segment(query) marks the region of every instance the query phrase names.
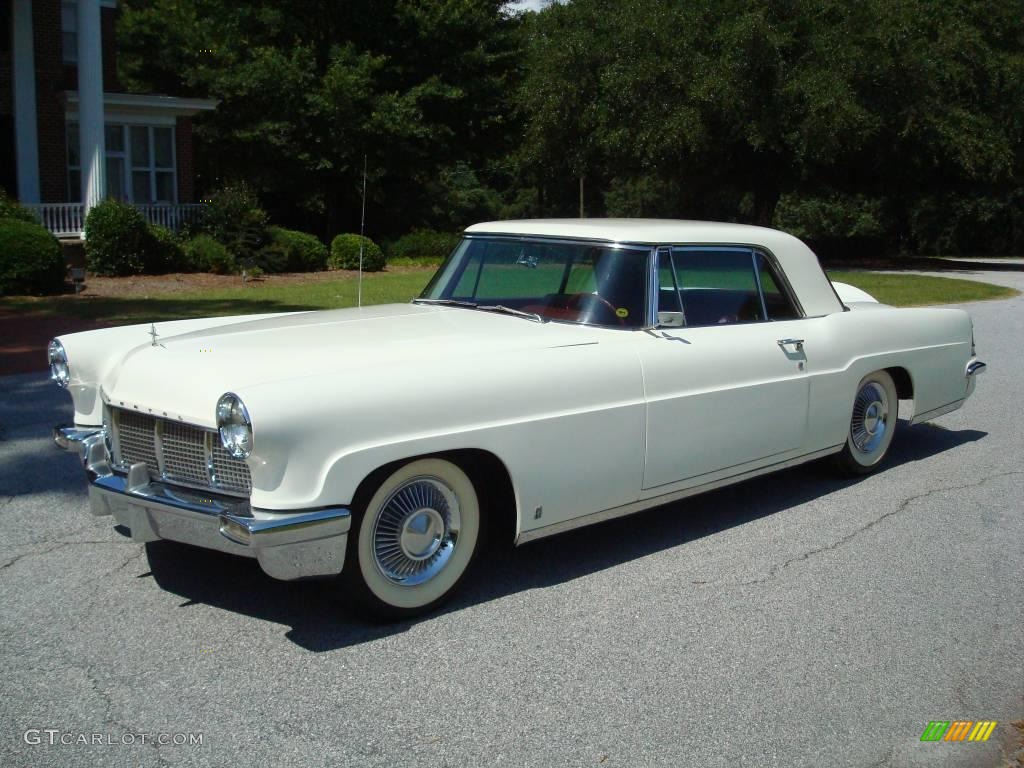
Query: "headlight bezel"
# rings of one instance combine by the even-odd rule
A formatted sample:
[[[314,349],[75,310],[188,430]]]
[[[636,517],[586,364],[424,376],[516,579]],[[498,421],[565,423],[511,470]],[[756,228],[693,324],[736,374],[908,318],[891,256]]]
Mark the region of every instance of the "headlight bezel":
[[[70,381],[70,368],[66,351],[62,344],[58,339],[54,338],[49,342],[47,350],[49,367],[50,367],[50,377],[52,381],[62,388],[67,388]]]
[[[226,392],[218,399],[215,411],[215,421],[222,447],[226,450],[231,457],[240,460],[246,459],[251,455],[253,447],[253,432],[251,419],[244,403],[238,395],[232,392]]]

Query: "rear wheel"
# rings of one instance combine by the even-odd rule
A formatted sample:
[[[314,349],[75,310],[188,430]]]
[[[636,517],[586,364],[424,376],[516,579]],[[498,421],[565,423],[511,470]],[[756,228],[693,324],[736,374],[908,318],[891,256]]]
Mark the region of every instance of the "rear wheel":
[[[356,510],[356,519],[350,532],[346,561],[342,576],[345,587],[369,613],[382,618],[403,618],[426,612],[448,598],[460,582],[476,553],[480,527],[480,507],[478,495],[471,479],[458,465],[439,457],[412,461],[396,469],[382,481],[362,510]]]
[[[850,475],[868,474],[878,468],[885,458],[892,441],[898,414],[898,399],[895,383],[886,371],[876,371],[863,378],[859,384],[854,400],[846,444],[843,449],[836,457],[836,464],[843,473]]]

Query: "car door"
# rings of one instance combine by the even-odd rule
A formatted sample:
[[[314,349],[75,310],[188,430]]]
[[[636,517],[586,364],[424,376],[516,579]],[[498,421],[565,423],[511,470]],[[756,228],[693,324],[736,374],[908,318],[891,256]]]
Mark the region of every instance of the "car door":
[[[732,467],[741,473],[743,465],[800,449],[807,433],[809,386],[805,337],[813,320],[801,319],[768,255],[754,248],[697,246],[658,249],[658,328],[646,336],[640,348],[645,383],[647,438],[643,488],[652,489]]]

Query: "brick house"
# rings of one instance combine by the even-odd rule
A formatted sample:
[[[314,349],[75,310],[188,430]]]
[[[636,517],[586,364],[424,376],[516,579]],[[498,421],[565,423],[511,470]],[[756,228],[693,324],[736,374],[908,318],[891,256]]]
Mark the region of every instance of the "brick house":
[[[192,117],[202,111],[216,108],[213,100],[124,92],[117,78],[115,32],[117,0],[0,0],[0,186],[35,211],[50,230],[61,236],[80,236],[86,211],[105,197],[115,197],[136,205],[151,222],[174,227],[195,214],[194,192]]]

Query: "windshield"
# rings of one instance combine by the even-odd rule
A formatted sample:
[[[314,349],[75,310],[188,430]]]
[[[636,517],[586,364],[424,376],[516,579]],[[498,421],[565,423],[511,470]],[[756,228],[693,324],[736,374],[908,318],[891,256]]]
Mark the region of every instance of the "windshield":
[[[622,328],[638,328],[645,324],[647,300],[647,267],[651,249],[646,247],[544,240],[474,237],[463,240],[421,294],[420,301],[490,309],[496,306],[548,320]]]

